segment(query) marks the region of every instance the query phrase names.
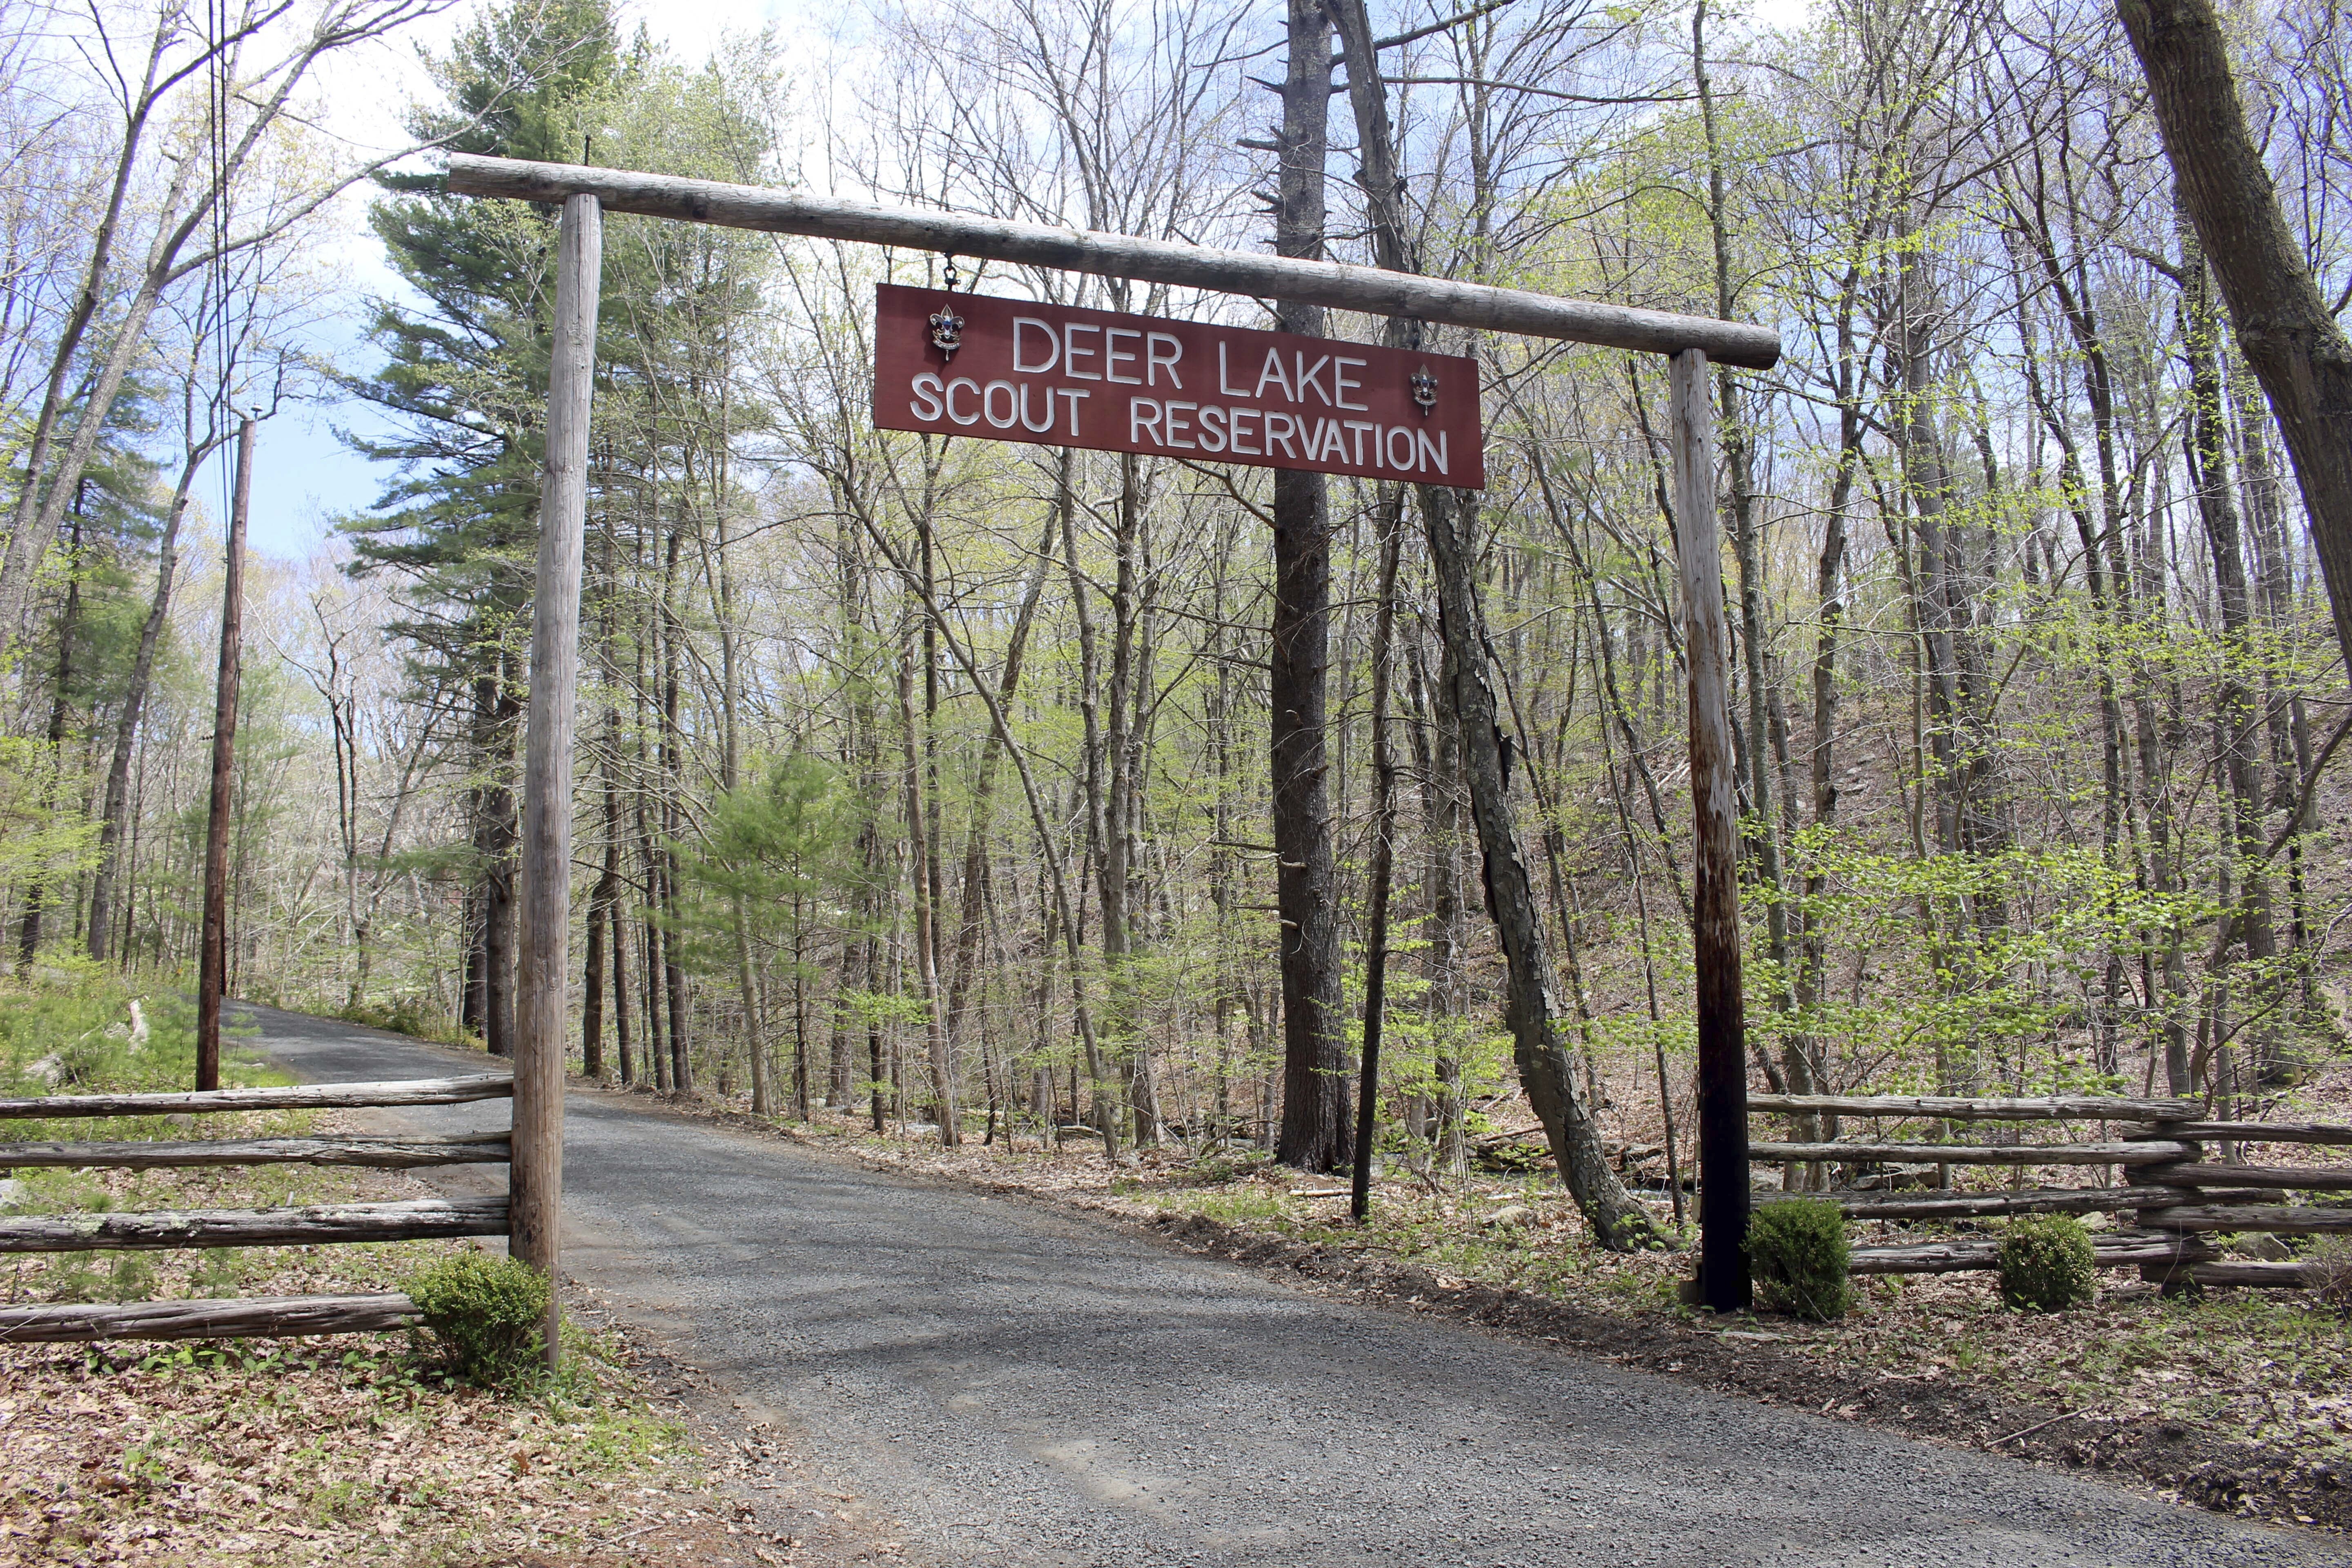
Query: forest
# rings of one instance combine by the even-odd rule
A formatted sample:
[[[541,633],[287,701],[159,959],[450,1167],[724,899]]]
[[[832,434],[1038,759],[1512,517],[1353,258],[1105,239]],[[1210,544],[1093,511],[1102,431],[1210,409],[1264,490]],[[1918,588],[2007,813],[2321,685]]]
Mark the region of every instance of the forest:
[[[554,209],[448,195],[438,153],[582,163],[1403,269],[1776,328],[1776,369],[1714,371],[1751,1087],[1786,1093],[2172,1094],[2252,1116],[2306,1085],[2347,1048],[2347,674],[2316,513],[2262,382],[2263,344],[2234,328],[2123,18],[2075,0],[1829,0],[1773,21],[1704,0],[1413,5],[876,0],[826,38],[748,29],[690,58],[611,0],[351,0],[0,10],[0,436],[10,521],[0,576],[0,910],[16,979],[118,970],[145,987],[187,986],[197,961],[230,468],[240,425],[315,406],[374,468],[377,499],[324,520],[307,555],[247,563],[227,867],[230,994],[511,1053],[520,761],[551,342]],[[878,430],[871,420],[875,285],[897,282],[1381,342],[1382,320],[1047,270],[613,216],[604,238],[573,815],[572,1068],[610,1084],[946,1144],[1246,1151],[1322,1173],[1370,1158],[1442,1187],[1533,1122],[1471,798],[1479,759],[1500,761],[1551,972],[1569,1095],[1665,1225],[1694,1162],[1693,813],[1664,363],[1634,353],[1445,327],[1420,341],[1479,363],[1488,486],[1480,492]],[[2223,17],[2246,120],[2324,316],[2352,301],[2352,70],[2334,0],[2279,0]],[[421,50],[430,78],[391,154],[355,152],[318,112],[321,96],[379,49]],[[1493,718],[1466,723],[1429,540],[1443,527],[1469,561]],[[1376,963],[1383,1031],[1370,1152],[1355,1148],[1356,1063]],[[352,283],[352,245],[382,257],[387,288]]]

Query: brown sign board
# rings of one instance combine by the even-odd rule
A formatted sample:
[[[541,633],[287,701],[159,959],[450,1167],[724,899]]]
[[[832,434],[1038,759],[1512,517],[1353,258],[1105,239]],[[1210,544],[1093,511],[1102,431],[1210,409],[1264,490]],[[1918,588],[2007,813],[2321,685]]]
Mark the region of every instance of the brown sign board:
[[[1482,489],[1485,483],[1477,364],[1474,360],[1305,336],[886,284],[878,286],[873,420],[877,427]]]

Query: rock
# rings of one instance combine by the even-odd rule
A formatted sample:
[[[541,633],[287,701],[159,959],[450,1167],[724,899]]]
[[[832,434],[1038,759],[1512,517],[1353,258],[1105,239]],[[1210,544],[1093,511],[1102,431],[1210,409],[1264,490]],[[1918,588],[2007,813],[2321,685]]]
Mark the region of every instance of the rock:
[[[194,1117],[186,1113],[175,1112],[167,1114],[164,1118],[166,1124],[176,1130],[184,1131],[193,1130],[196,1124]]]
[[[2278,1236],[2266,1233],[2252,1233],[2242,1236],[2225,1249],[2231,1255],[2251,1259],[2272,1261],[2285,1261],[2297,1256]]]
[[[1487,1217],[1484,1223],[1490,1228],[1523,1226],[1533,1218],[1533,1211],[1526,1205],[1512,1205],[1498,1210]]]
[[[14,1211],[22,1205],[27,1196],[26,1184],[20,1178],[0,1179],[0,1211]]]

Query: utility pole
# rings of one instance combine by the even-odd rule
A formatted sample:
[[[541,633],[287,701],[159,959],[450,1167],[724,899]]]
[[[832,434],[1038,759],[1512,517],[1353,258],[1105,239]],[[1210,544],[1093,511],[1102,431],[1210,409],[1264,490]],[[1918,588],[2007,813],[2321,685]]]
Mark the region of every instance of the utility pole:
[[[233,495],[225,554],[225,574],[204,886],[198,986],[196,1089],[219,1089],[221,1011],[226,974],[226,886],[241,651],[244,556],[247,525],[255,422],[248,416],[239,425]]]
[[[1738,831],[1737,789],[1727,695],[1727,653],[1715,476],[1714,412],[1706,394],[1707,354],[1691,348],[1671,360],[1675,521],[1689,685],[1689,753],[1696,827],[1693,931],[1696,987],[1701,1254],[1699,1286],[1702,1302],[1717,1312],[1739,1311],[1750,1304],[1750,1279],[1744,1245],[1750,1207],[1741,935],[1738,880]]]

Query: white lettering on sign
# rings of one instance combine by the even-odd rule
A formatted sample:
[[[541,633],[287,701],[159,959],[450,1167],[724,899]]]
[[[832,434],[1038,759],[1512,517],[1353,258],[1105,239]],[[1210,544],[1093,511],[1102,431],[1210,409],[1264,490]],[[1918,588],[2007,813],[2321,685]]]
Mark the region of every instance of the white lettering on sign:
[[[1157,372],[1161,368],[1168,369],[1171,384],[1180,391],[1183,386],[1175,368],[1182,353],[1182,346],[1180,341],[1171,334],[1154,331],[1147,336],[1147,384],[1156,384]]]
[[[1450,432],[1324,417],[1305,420],[1281,410],[1131,396],[1128,404],[1126,442],[1135,449],[1252,457],[1278,454],[1305,462],[1350,464],[1433,482],[1452,477]],[[1078,429],[1074,408],[1067,433],[1075,439]]]
[[[1334,362],[1335,401],[1338,407],[1362,412],[1370,406],[1362,402],[1349,402],[1345,394],[1350,389],[1360,390],[1363,384],[1360,381],[1348,377],[1345,373],[1347,367],[1363,368],[1369,363],[1361,358],[1338,357]]]
[[[874,407],[877,426],[986,438],[1313,469],[1373,478],[1483,488],[1486,479],[1475,361],[1260,331],[883,286]],[[944,297],[967,319],[961,345],[945,354],[929,342],[928,320]],[[1434,382],[1435,405],[1415,399],[1414,385]]]
[[[1143,377],[1119,374],[1118,367],[1122,361],[1131,363],[1137,362],[1140,356],[1132,350],[1122,351],[1118,345],[1120,339],[1141,340],[1145,334],[1140,329],[1106,328],[1105,336],[1106,341],[1105,356],[1107,361],[1106,378],[1109,381],[1132,384],[1143,384]]]
[[[1031,317],[1014,316],[1013,326],[1013,370],[1021,374],[1043,374],[1054,370],[1061,355],[1061,339],[1051,323]],[[1044,358],[1036,363],[1025,363],[1025,352],[1038,346],[1031,339],[1043,338]]]

